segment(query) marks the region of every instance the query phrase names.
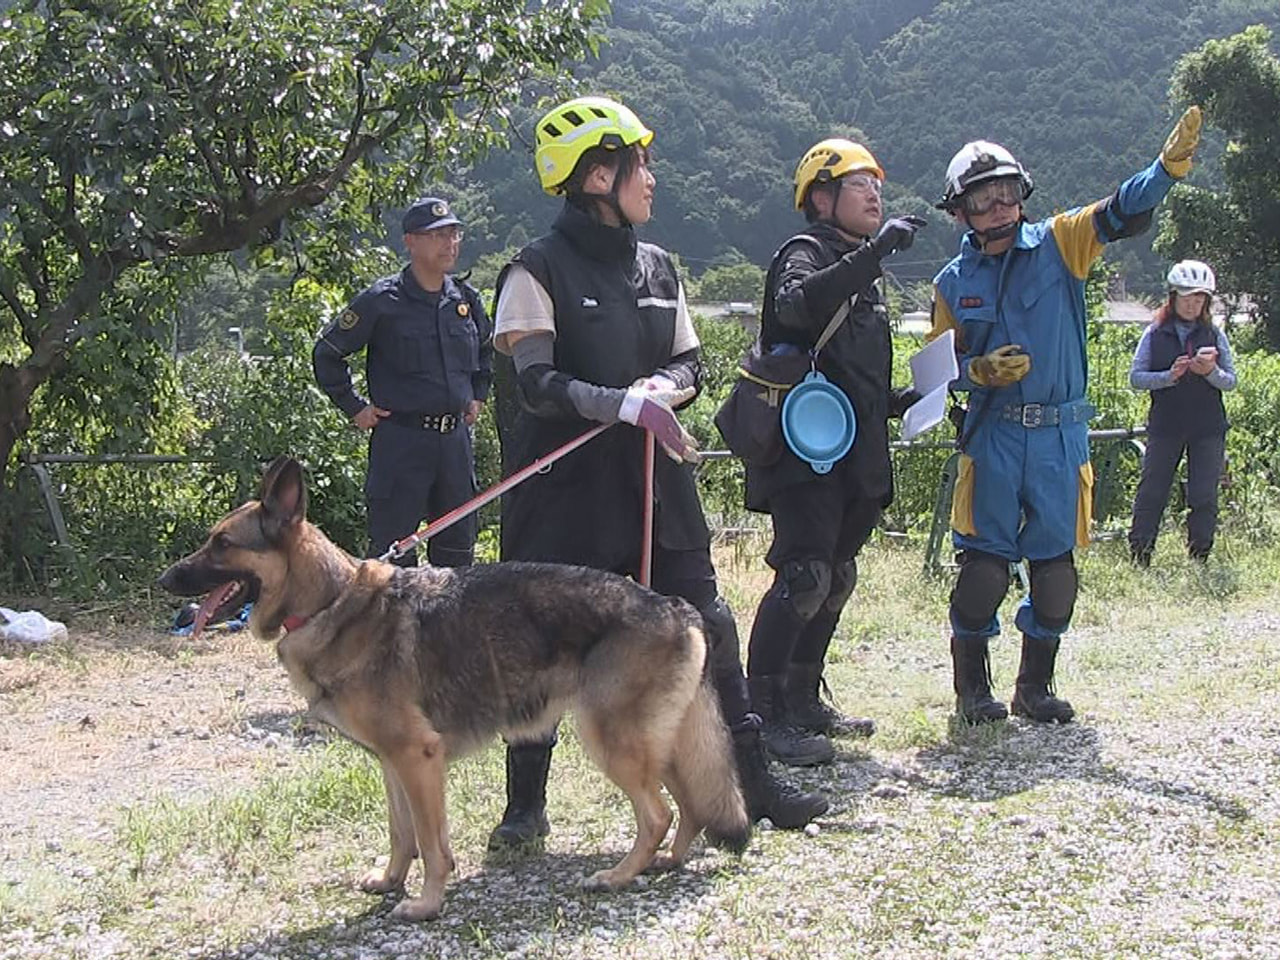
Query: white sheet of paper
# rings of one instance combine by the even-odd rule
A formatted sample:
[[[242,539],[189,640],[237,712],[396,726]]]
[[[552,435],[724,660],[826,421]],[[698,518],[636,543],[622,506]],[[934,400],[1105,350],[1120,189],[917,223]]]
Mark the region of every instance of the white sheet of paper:
[[[914,389],[922,395],[922,399],[908,408],[903,417],[901,435],[904,440],[910,440],[941,422],[946,416],[947,385],[958,377],[959,373],[954,350],[954,330],[948,330],[910,358]]]
[[[940,386],[944,387],[959,376],[959,372],[955,356],[954,341],[954,330],[948,328],[946,332],[918,351],[909,360],[914,388],[924,396]]]

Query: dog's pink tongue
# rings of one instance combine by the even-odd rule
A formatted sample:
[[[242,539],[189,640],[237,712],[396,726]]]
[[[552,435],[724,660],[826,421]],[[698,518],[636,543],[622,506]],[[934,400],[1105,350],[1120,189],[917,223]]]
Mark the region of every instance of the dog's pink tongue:
[[[237,588],[237,582],[233,580],[224,584],[210,592],[202,602],[194,617],[192,635],[193,640],[199,637],[204,627],[213,614]]]

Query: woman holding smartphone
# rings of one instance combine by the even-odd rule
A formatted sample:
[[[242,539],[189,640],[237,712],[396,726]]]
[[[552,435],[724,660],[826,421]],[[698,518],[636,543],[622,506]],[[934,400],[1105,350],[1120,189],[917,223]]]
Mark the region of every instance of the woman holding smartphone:
[[[1175,264],[1168,273],[1169,296],[1141,337],[1131,365],[1130,382],[1135,389],[1151,392],[1147,444],[1128,537],[1133,560],[1144,568],[1148,565],[1178,465],[1185,451],[1187,459],[1188,552],[1193,559],[1204,561],[1212,548],[1217,522],[1217,492],[1223,469],[1227,423],[1222,393],[1236,387],[1237,379],[1227,338],[1211,321],[1210,306],[1217,284],[1212,268],[1200,261],[1184,260]]]

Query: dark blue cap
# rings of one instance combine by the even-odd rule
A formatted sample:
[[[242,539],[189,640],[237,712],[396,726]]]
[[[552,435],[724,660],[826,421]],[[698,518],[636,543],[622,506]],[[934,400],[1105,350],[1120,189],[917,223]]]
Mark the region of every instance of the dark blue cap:
[[[402,229],[404,233],[419,232],[461,223],[445,200],[434,197],[424,197],[414,202],[405,212],[402,219]]]

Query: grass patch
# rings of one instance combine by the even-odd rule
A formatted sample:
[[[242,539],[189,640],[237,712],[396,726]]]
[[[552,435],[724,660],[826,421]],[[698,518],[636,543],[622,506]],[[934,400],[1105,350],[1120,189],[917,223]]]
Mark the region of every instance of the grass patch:
[[[122,937],[128,957],[223,956],[233,951],[283,957],[376,955],[389,937],[416,936],[423,955],[532,957],[718,957],[939,956],[997,952],[1070,956],[1159,955],[1179,952],[1182,937],[1210,926],[1246,930],[1260,956],[1280,940],[1280,917],[1262,894],[1223,906],[1209,899],[1234,873],[1271,892],[1280,833],[1272,795],[1280,769],[1267,761],[1280,641],[1272,614],[1280,597],[1280,548],[1242,547],[1230,533],[1208,565],[1192,564],[1166,535],[1150,571],[1130,566],[1122,543],[1106,542],[1080,555],[1081,595],[1059,664],[1058,687],[1080,710],[1083,722],[1057,731],[1019,722],[973,727],[954,724],[946,616],[951,579],[922,576],[923,543],[875,538],[859,561],[860,581],[835,638],[826,674],[840,708],[878,720],[876,738],[842,743],[839,762],[827,768],[781,774],[831,795],[835,805],[817,835],[758,833],[742,861],[701,851],[690,869],[613,897],[594,897],[577,890],[579,877],[617,858],[630,844],[633,820],[626,799],[590,764],[567,725],[553,761],[548,796],[553,832],[545,855],[531,860],[490,858],[485,843],[504,806],[501,744],[452,765],[447,789],[451,839],[458,864],[442,921],[408,933],[385,926],[386,901],[355,892],[351,881],[387,851],[383,781],[373,758],[343,740],[283,755],[247,789],[187,802],[163,800],[122,809],[110,839],[68,851],[87,869],[72,880],[38,850],[15,853],[20,883],[0,883],[0,931],[34,930],[53,943],[74,917]],[[754,609],[772,577],[761,558],[766,541],[743,539],[716,551],[722,589],[737,613],[744,658]],[[997,695],[1011,694],[1020,644],[1011,622],[1020,591],[1015,583],[1000,611],[1005,630],[991,647]],[[72,650],[50,653],[76,672],[92,659]],[[176,666],[196,671],[202,657],[170,652]],[[140,640],[124,654],[153,657],[160,649]],[[94,955],[91,949],[50,950],[35,956]],[[1209,724],[1239,716],[1230,737]],[[873,789],[881,782],[902,784],[901,795]],[[1025,943],[991,932],[1015,929]],[[1180,917],[1166,932],[1156,921]]]

